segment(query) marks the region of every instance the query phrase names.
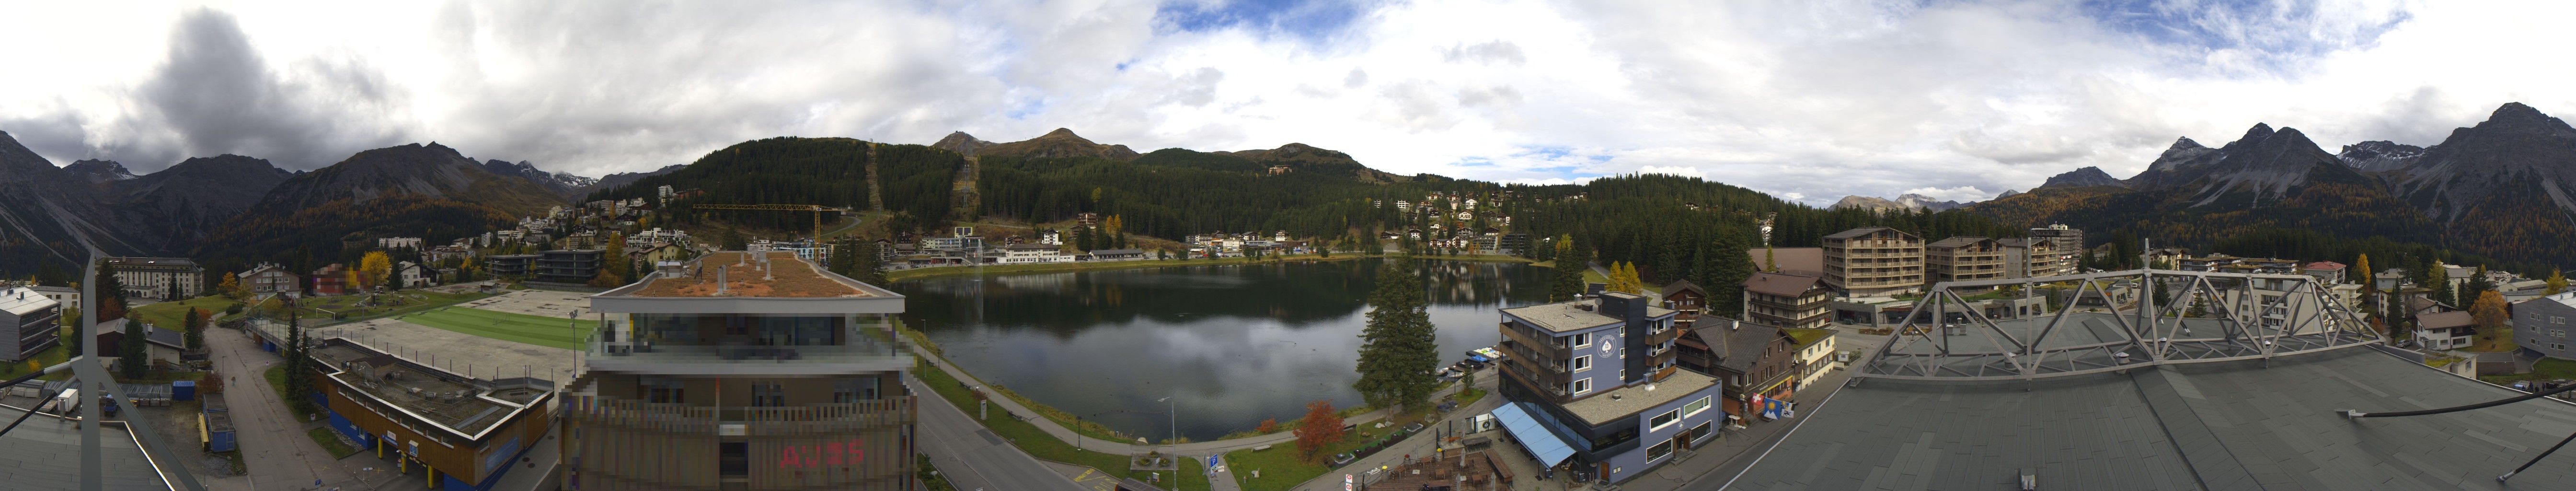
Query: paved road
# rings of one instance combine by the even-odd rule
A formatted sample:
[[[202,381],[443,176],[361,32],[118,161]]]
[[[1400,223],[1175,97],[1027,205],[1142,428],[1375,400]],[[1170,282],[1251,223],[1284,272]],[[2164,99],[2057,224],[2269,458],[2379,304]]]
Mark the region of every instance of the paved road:
[[[933,391],[916,378],[907,376],[905,381],[919,397],[920,404],[918,430],[922,438],[921,451],[931,457],[934,465],[961,491],[1048,490],[1087,491],[1061,474],[1055,472],[1028,454],[993,435],[961,410]]]
[[[386,489],[425,489],[417,480],[393,479],[392,472],[362,472],[357,464],[380,465],[371,460],[335,460],[305,434],[306,424],[297,420],[263,375],[268,368],[283,362],[280,357],[263,351],[242,331],[216,329],[205,336],[212,361],[227,379],[225,393],[253,489],[266,490],[314,489],[313,482],[321,480],[324,488],[338,486],[348,491]],[[360,482],[359,475],[380,476],[377,483]]]

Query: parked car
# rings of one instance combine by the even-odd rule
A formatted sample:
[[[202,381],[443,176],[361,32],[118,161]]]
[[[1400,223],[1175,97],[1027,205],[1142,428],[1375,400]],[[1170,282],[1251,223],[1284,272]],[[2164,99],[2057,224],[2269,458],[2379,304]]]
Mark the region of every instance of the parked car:
[[[1404,432],[1408,434],[1416,433],[1425,428],[1425,424],[1418,422],[1409,425],[1403,428]]]
[[[1347,452],[1344,453],[1336,454],[1332,462],[1336,466],[1346,465],[1347,464],[1356,458],[1354,454]]]

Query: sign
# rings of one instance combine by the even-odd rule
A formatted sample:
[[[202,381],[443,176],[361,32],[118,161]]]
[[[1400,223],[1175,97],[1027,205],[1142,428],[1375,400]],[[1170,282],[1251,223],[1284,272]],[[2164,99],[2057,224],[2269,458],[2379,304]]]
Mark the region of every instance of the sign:
[[[1218,455],[1210,455],[1207,458],[1204,468],[1205,474],[1212,475],[1222,470],[1222,466]]]
[[[1354,480],[1353,476],[1349,474],[1345,474],[1345,491],[1352,491],[1353,487]]]
[[[859,464],[864,456],[864,439],[852,439],[845,442],[828,442],[815,445],[789,445],[783,446],[777,466],[778,469],[799,468],[815,468],[825,466],[849,466]]]
[[[747,424],[719,424],[718,431],[719,436],[747,436]]]

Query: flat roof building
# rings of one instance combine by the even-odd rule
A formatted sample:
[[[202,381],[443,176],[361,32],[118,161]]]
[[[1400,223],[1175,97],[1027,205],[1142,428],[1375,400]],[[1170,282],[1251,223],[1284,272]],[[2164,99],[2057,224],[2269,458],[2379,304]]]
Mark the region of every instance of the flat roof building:
[[[1924,286],[1926,275],[1924,264],[1924,242],[1916,235],[1885,227],[1862,227],[1824,236],[1822,250],[1824,272],[1822,277],[1828,285],[1847,295],[1857,297],[1885,296],[1919,290]]]
[[[693,489],[819,490],[824,489],[914,489],[916,399],[901,380],[916,361],[892,331],[893,316],[904,311],[904,296],[829,272],[790,253],[726,251],[664,266],[638,282],[591,296],[591,312],[601,321],[584,352],[586,372],[568,387],[563,448],[566,490]]]
[[[1675,367],[1676,311],[1650,305],[1654,299],[1614,292],[1591,299],[1503,309],[1501,322],[1504,378],[1499,392],[1508,402],[1493,412],[1512,438],[1545,467],[1612,482],[1626,481],[1671,461],[1674,454],[1715,437],[1716,401],[1720,391],[1714,377]]]
[[[62,307],[57,301],[29,287],[0,290],[0,341],[8,344],[0,344],[0,362],[15,362],[24,360],[59,343]]]
[[[315,343],[307,351],[316,363],[316,402],[325,408],[330,427],[379,456],[391,456],[406,474],[417,467],[424,481],[436,481],[441,491],[489,490],[509,471],[543,472],[515,464],[545,438],[553,420],[551,408],[555,386],[552,381],[530,377],[477,378],[335,336]]]
[[[124,288],[128,297],[174,300],[198,297],[204,285],[204,269],[192,260],[183,258],[110,257],[105,260],[114,266],[117,278]]]

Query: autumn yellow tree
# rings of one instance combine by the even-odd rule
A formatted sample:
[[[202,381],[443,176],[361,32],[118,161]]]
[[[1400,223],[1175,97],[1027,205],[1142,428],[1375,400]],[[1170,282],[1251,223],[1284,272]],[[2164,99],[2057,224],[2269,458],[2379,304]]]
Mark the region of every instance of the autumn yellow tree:
[[[2491,290],[2480,292],[2470,311],[2477,330],[2477,337],[2481,345],[2496,346],[2497,342],[2510,339],[2510,328],[2507,324],[2508,316],[2504,300],[2498,292]]]
[[[364,288],[372,287],[381,282],[391,270],[392,265],[388,255],[381,251],[370,251],[363,256],[357,269],[352,273],[356,279],[352,284]]]
[[[238,299],[242,296],[240,283],[236,273],[227,272],[223,274],[217,287],[218,292],[229,297]]]
[[[2553,269],[2551,275],[2544,280],[2546,285],[2545,295],[2555,295],[2566,291],[2568,282],[2560,270]]]

